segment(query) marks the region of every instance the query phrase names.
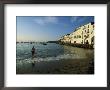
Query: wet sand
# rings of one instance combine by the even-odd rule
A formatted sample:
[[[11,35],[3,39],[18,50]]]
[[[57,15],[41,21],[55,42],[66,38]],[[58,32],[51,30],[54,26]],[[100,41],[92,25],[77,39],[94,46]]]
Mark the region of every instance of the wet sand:
[[[63,60],[49,61],[45,61],[30,63],[25,64],[25,63],[23,64],[19,67],[17,67],[16,72],[16,74],[94,74],[94,60],[91,58],[87,59],[75,59]]]

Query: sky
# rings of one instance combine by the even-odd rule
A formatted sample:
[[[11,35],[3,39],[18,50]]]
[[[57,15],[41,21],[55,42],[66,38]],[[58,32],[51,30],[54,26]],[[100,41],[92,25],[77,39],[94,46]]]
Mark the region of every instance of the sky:
[[[67,34],[68,34],[72,33],[75,29],[76,28],[80,26],[84,25],[90,22],[94,22],[94,16],[18,16],[16,17],[17,33],[17,41],[40,41],[38,42],[47,41],[53,41],[57,40],[61,37]]]

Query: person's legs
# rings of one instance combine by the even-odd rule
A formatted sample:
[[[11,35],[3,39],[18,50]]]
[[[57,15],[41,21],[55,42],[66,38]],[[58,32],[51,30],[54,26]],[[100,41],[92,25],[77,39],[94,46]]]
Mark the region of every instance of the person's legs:
[[[32,57],[34,57],[34,52],[32,52]]]

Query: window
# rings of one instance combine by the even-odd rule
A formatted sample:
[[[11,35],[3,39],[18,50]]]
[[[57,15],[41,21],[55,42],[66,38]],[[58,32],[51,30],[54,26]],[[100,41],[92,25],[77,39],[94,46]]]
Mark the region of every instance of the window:
[[[89,28],[88,31],[87,33],[89,33]]]
[[[87,38],[89,38],[89,34],[88,33]]]
[[[89,44],[88,40],[86,40],[86,44]]]
[[[73,42],[76,43],[76,41]]]
[[[83,39],[81,43],[83,44]]]
[[[92,30],[91,35],[93,32]]]
[[[94,44],[94,35],[91,39],[91,44]]]
[[[79,37],[80,38],[81,38],[80,34]]]

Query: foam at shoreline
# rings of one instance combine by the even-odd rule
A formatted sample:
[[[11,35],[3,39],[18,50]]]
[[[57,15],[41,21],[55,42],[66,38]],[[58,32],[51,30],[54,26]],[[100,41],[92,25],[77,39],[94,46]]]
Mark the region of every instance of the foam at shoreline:
[[[56,57],[52,57],[42,58],[37,57],[39,58],[30,58],[22,60],[17,60],[17,64],[28,63],[33,63],[34,62],[35,63],[45,61],[52,61],[59,60],[63,60],[74,59],[72,60],[77,59],[84,59],[88,57],[84,56],[86,57],[83,56],[83,57],[77,55],[69,54],[63,54],[65,55],[60,55]]]

